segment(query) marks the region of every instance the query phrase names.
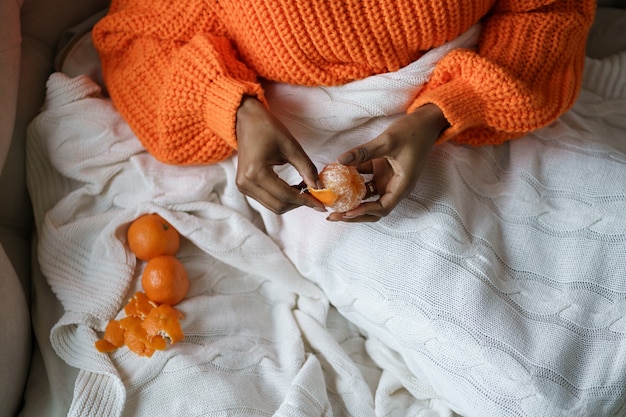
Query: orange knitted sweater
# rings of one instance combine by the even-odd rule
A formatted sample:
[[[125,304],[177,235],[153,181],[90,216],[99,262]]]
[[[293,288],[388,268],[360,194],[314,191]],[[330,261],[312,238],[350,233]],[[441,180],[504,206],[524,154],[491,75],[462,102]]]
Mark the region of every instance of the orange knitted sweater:
[[[439,62],[426,86],[408,107],[410,111],[426,103],[435,103],[442,109],[451,126],[439,139],[472,144],[497,144],[543,126],[557,118],[573,104],[579,90],[587,34],[594,16],[596,0],[143,0],[113,0],[109,14],[94,27],[93,39],[101,58],[105,80],[113,102],[148,150],[157,158],[167,163],[186,164],[215,162],[228,157],[237,147],[235,132],[236,113],[243,95],[254,95],[264,102],[260,78],[303,85],[337,85],[375,74],[397,70],[418,58],[426,51],[455,38],[480,20],[484,25],[477,50],[454,50]]]

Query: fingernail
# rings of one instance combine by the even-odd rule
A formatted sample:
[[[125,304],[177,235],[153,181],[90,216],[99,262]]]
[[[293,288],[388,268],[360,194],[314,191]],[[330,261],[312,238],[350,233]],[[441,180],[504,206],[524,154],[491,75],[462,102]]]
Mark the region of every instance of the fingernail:
[[[333,218],[331,218],[330,216],[326,218],[327,221],[336,222],[337,220]]]
[[[317,206],[312,208],[315,208],[313,209],[319,212],[323,212],[325,213],[327,212],[326,208],[322,207],[319,207]]]

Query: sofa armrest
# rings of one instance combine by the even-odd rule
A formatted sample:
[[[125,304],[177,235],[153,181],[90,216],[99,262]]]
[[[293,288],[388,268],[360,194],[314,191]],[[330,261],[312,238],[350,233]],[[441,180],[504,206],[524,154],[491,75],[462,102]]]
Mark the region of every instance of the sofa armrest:
[[[21,42],[20,27],[20,11],[21,1],[17,0],[11,0],[0,3],[0,16],[2,16],[0,28],[0,89],[3,93],[0,97],[0,109],[4,109],[0,113],[0,173],[6,160],[12,137],[16,110],[20,65],[19,67]]]
[[[46,80],[53,70],[53,59],[58,41],[64,30],[78,23],[94,13],[107,7],[109,0],[7,0],[0,2],[0,130],[0,193],[2,200],[0,207],[0,313],[5,319],[0,338],[0,417],[14,416],[20,408],[31,359],[31,323],[29,313],[29,297],[31,285],[31,266],[32,210],[26,186],[25,163],[25,140],[27,126],[37,114],[44,100]]]

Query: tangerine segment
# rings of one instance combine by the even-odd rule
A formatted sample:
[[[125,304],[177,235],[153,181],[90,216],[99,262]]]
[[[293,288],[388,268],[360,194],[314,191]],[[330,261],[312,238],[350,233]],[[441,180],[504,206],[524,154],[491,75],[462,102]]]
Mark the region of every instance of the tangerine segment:
[[[142,286],[147,297],[152,301],[159,304],[165,304],[174,305],[183,300],[187,293],[189,288],[189,281],[186,269],[183,265],[176,257],[169,255],[164,255],[153,258],[149,260],[142,274]]]
[[[144,215],[133,221],[129,227],[127,234],[127,240],[130,249],[139,260],[147,261],[157,256],[166,255],[175,255],[179,249],[180,245],[180,236],[177,230],[159,215],[154,213]]]
[[[355,167],[344,165],[337,163],[332,163],[325,166],[319,174],[319,178],[325,188],[319,189],[308,188],[309,192],[326,206],[337,212],[344,212],[359,206],[366,194],[366,188],[364,179]]]
[[[143,321],[142,326],[149,337],[154,337],[161,336],[169,339],[172,344],[182,341],[184,336],[179,320],[183,318],[183,314],[178,310],[167,304],[162,304],[151,311],[149,315]]]

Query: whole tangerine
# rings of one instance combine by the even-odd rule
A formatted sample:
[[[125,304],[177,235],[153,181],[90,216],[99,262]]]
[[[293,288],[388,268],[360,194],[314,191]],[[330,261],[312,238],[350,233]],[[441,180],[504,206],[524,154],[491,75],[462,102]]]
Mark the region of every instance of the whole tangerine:
[[[338,163],[330,163],[323,168],[319,174],[319,178],[325,188],[320,189],[316,189],[309,187],[307,191],[326,206],[335,211],[340,212],[344,212],[352,209],[358,206],[366,195],[366,185],[363,177],[354,166],[343,165]]]
[[[180,245],[180,237],[178,231],[158,214],[153,213],[144,215],[133,221],[129,227],[127,234],[127,239],[130,249],[139,260],[147,261],[155,257],[163,255],[175,255],[179,249]]]
[[[174,305],[183,300],[187,293],[190,285],[187,272],[183,264],[177,258],[172,255],[162,255],[150,259],[147,263],[142,274],[142,287],[147,297],[152,301],[159,304],[165,304]]]

